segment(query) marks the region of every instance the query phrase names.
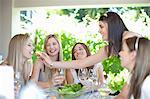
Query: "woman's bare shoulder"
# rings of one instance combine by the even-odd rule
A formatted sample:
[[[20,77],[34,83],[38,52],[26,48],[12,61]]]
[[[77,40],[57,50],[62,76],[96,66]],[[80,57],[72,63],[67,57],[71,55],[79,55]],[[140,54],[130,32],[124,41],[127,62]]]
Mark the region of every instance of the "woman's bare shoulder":
[[[140,37],[142,36],[138,33],[137,33],[130,31],[125,31],[123,34],[123,40],[127,39],[128,38],[134,37],[135,36]]]
[[[37,68],[42,68],[44,65],[41,59],[39,58],[35,60],[37,61],[34,62],[34,66],[39,67]]]

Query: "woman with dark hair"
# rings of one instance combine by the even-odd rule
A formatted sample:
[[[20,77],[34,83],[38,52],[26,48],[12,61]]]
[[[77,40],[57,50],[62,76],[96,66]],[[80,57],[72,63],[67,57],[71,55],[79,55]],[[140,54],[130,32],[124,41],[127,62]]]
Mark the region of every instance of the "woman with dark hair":
[[[56,68],[83,68],[91,66],[102,61],[111,55],[118,55],[121,50],[122,44],[122,40],[124,39],[124,35],[125,36],[131,37],[137,35],[136,33],[130,32],[128,30],[124,24],[122,20],[118,14],[114,12],[107,12],[107,13],[100,17],[99,20],[99,27],[100,27],[99,31],[102,35],[103,40],[104,40],[108,41],[109,45],[102,48],[95,54],[81,60],[74,60],[71,62],[56,62],[50,61],[49,57],[44,53],[39,54],[40,57],[43,58],[43,63],[47,65],[45,66]]]
[[[79,42],[75,44],[72,50],[72,60],[81,60],[85,58],[90,56],[91,54],[89,48],[83,43],[79,43]],[[103,65],[98,64],[94,65],[93,65],[89,67],[87,67],[88,72],[90,68],[91,69],[95,71],[94,72],[97,76],[100,83],[103,83],[104,82],[103,67],[100,67]],[[83,83],[81,84],[86,85],[89,83],[84,83],[80,82],[78,76],[77,75],[79,71],[79,69],[71,69],[71,71],[73,78],[74,81],[72,82],[77,83]]]

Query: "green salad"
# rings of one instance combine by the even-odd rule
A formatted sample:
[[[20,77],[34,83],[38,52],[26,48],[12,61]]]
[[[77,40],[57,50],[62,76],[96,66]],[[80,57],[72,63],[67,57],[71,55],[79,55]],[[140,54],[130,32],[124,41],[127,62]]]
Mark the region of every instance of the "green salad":
[[[60,93],[63,93],[66,94],[64,93],[69,94],[74,94],[82,89],[83,86],[80,84],[67,84],[62,87],[60,87],[56,90]]]

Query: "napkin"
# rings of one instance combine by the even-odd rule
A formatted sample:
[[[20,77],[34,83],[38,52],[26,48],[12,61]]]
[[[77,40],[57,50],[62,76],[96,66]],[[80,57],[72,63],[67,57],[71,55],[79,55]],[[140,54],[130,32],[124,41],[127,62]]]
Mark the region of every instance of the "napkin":
[[[14,99],[14,74],[13,67],[11,66],[0,65],[0,98],[3,99]]]

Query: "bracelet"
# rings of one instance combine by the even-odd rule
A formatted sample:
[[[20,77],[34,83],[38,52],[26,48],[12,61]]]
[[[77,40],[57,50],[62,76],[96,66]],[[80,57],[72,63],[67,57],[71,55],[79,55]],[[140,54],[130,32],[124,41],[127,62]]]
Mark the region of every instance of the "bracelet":
[[[53,63],[52,61],[49,65],[50,69],[51,68],[53,67]]]

